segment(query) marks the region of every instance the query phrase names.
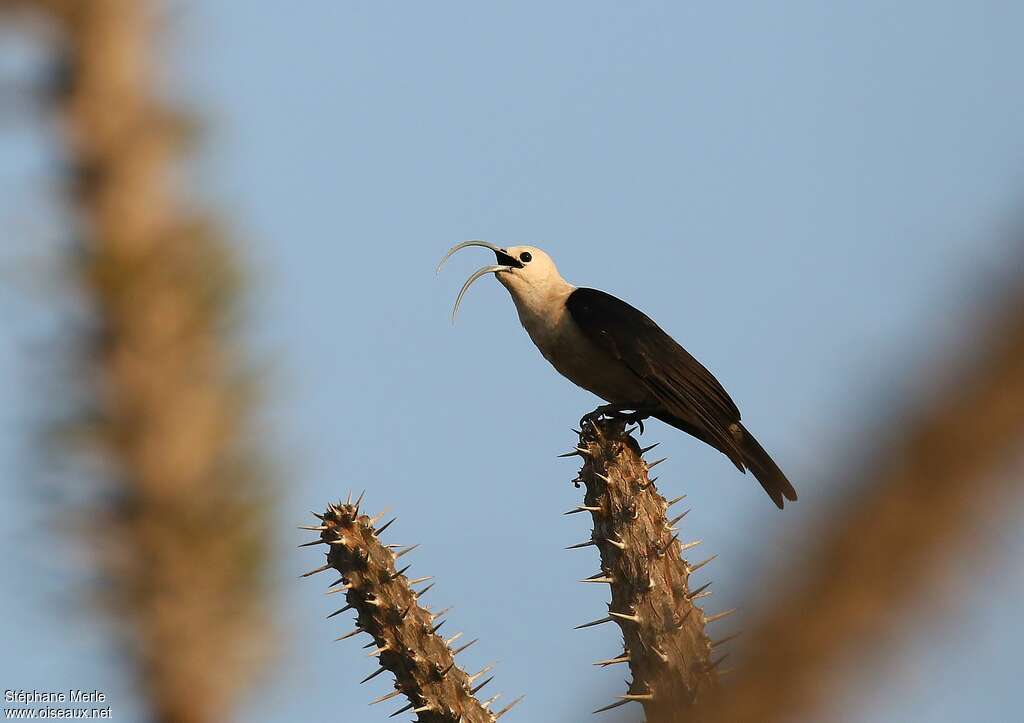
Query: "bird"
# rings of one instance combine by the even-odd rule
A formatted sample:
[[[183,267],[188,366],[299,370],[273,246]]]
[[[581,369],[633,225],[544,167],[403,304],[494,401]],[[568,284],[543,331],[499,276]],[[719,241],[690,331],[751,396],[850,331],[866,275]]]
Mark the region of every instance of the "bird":
[[[497,261],[474,272],[460,289],[452,311],[452,324],[467,290],[478,279],[491,273],[510,293],[522,325],[545,359],[565,378],[608,402],[582,418],[581,425],[604,416],[638,422],[653,417],[689,434],[723,453],[742,473],[750,470],[778,508],[783,509],[785,500],[797,501],[796,491],[770,455],[742,423],[739,409],[713,374],[642,311],[608,293],[596,289],[573,286],[562,277],[550,255],[535,246],[499,247],[486,241],[472,240],[453,245],[438,265],[438,273],[450,257],[466,247],[482,247],[494,252]]]

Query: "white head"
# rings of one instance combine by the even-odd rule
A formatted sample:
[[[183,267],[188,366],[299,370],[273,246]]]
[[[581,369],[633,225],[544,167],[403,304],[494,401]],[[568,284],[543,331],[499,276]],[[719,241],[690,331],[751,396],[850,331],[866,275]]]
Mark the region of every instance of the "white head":
[[[470,246],[479,246],[495,252],[497,264],[484,267],[473,273],[462,287],[456,300],[452,313],[453,322],[461,300],[472,283],[488,273],[494,273],[498,281],[508,289],[518,307],[534,307],[539,309],[556,300],[561,300],[574,288],[561,277],[551,257],[541,249],[531,246],[517,246],[501,248],[482,241],[465,241],[450,249],[438,266],[438,272],[448,258],[460,249]]]

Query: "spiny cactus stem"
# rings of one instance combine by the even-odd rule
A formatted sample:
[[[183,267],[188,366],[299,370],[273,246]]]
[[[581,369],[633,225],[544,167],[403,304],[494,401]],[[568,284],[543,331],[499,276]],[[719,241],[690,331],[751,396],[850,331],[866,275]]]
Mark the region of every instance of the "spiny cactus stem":
[[[395,676],[395,691],[375,699],[372,704],[382,703],[403,694],[410,702],[391,716],[411,711],[421,723],[493,723],[512,706],[495,715],[487,708],[498,696],[482,703],[474,696],[494,678],[476,682],[492,669],[493,664],[471,676],[455,664],[455,656],[473,644],[475,640],[455,650],[449,646],[463,634],[457,634],[445,640],[437,633],[447,620],[438,620],[446,611],[432,613],[417,602],[430,586],[417,593],[411,586],[428,581],[430,577],[407,579],[408,565],[396,570],[395,561],[416,548],[385,545],[379,541],[380,535],[394,520],[376,530],[372,518],[359,512],[363,494],[356,501],[329,505],[324,515],[316,515],[321,521],[321,541],[327,543],[327,564],[303,576],[333,568],[340,576],[329,592],[345,592],[347,605],[328,617],[353,609],[357,613],[356,628],[337,639],[343,640],[365,632],[372,636],[367,657],[376,657],[379,666],[360,682],[365,683],[388,671]]]
[[[681,556],[682,550],[695,546],[697,542],[681,545],[674,527],[690,510],[668,520],[665,512],[683,497],[666,502],[647,473],[666,458],[646,464],[641,455],[655,445],[642,449],[624,429],[624,422],[612,420],[586,424],[572,453],[584,460],[578,479],[587,489],[582,505],[570,512],[589,511],[594,524],[591,539],[568,548],[597,547],[601,558],[601,572],[583,582],[608,584],[611,594],[608,616],[579,626],[583,628],[614,622],[620,627],[625,643],[624,655],[595,665],[629,664],[633,679],[629,690],[616,701],[594,712],[611,710],[631,702],[642,703],[649,723],[667,723],[692,710],[696,700],[717,687],[719,658],[711,659],[712,644],[704,630],[705,623],[722,618],[726,613],[706,617],[695,601],[710,594],[708,582],[690,591],[690,574],[710,563],[714,556],[690,566]]]

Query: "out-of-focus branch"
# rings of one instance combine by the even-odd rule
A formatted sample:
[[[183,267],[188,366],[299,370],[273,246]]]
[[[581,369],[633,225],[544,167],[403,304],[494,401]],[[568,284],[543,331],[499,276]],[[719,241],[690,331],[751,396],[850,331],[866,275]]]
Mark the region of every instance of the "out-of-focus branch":
[[[145,0],[22,0],[18,5],[47,16],[61,60],[53,92],[67,146],[68,194],[75,219],[72,272],[86,323],[78,330],[75,384],[87,407],[70,420],[76,437],[92,442],[85,459],[103,461],[96,477],[75,466],[75,484],[100,483],[90,505],[72,515],[89,525],[88,543],[96,558],[97,593],[113,620],[154,721],[200,723],[228,720],[235,701],[267,658],[269,625],[267,464],[248,439],[249,388],[230,329],[238,282],[233,255],[214,224],[189,212],[174,183],[187,121],[161,103],[156,87],[157,7]]]
[[[316,515],[320,523],[304,528],[320,532],[320,539],[307,544],[324,544],[328,546],[326,565],[304,574],[307,576],[332,569],[341,574],[330,592],[345,592],[347,604],[328,617],[352,610],[357,613],[357,627],[338,639],[343,640],[364,632],[372,636],[380,667],[362,682],[388,670],[395,676],[395,691],[373,702],[379,703],[404,695],[410,702],[392,716],[411,710],[422,723],[493,723],[514,707],[520,698],[494,714],[489,709],[499,695],[481,703],[475,695],[493,679],[481,679],[491,671],[491,665],[471,676],[455,664],[455,656],[472,645],[475,640],[451,649],[462,633],[446,639],[437,633],[444,623],[444,612],[433,613],[419,604],[419,599],[433,584],[416,592],[412,587],[432,579],[428,577],[410,580],[405,574],[410,566],[397,570],[395,562],[417,546],[403,548],[383,545],[378,538],[391,522],[378,529],[374,527],[378,519],[359,513],[361,498],[354,503],[349,502],[330,505],[323,515]]]
[[[785,596],[775,602],[746,638],[747,660],[734,684],[708,716],[726,722],[791,720],[802,715],[811,715],[827,701],[822,700],[841,657],[872,645],[902,623],[900,612],[919,600],[933,578],[948,564],[947,550],[962,547],[1003,502],[1006,491],[1020,486],[1020,480],[999,473],[1020,450],[1024,432],[1024,288],[1017,288],[994,317],[986,333],[968,339],[973,357],[956,380],[944,382],[931,403],[912,416],[887,415],[900,425],[877,435],[892,442],[859,473],[860,482],[825,529],[818,530],[810,548],[815,551],[808,565],[794,576]]]
[[[587,487],[583,505],[568,513],[589,512],[593,522],[592,538],[571,548],[597,547],[601,558],[601,571],[584,582],[610,585],[611,597],[608,616],[579,627],[614,622],[620,626],[625,643],[624,651],[597,665],[629,664],[633,679],[628,691],[616,702],[594,712],[609,710],[633,701],[642,703],[649,723],[667,723],[692,710],[694,704],[718,685],[717,666],[725,656],[716,647],[725,640],[712,642],[705,633],[705,626],[729,613],[706,616],[695,601],[710,594],[708,583],[691,591],[690,575],[713,559],[690,565],[681,554],[699,543],[680,544],[675,526],[686,513],[667,520],[667,510],[682,498],[665,501],[647,472],[662,460],[646,464],[636,440],[625,431],[622,421],[602,421],[585,425],[574,452],[585,460],[578,479]]]
[[[66,7],[78,0],[0,0],[0,13],[7,12],[15,12],[33,14],[43,11],[47,13],[60,12]]]

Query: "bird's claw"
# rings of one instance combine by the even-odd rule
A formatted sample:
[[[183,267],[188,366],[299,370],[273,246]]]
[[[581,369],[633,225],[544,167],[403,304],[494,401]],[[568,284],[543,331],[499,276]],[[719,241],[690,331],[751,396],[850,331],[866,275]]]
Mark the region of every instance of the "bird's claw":
[[[643,421],[650,416],[650,412],[620,405],[608,404],[599,407],[582,417],[580,421],[581,428],[588,424],[593,425],[603,417],[609,419],[622,421],[628,424],[636,424],[639,428],[641,434],[645,433]]]
[[[588,424],[592,426],[603,417],[612,418],[617,418],[616,415],[620,413],[620,409],[617,405],[607,404],[598,407],[592,411],[584,415],[579,423],[582,430]]]

